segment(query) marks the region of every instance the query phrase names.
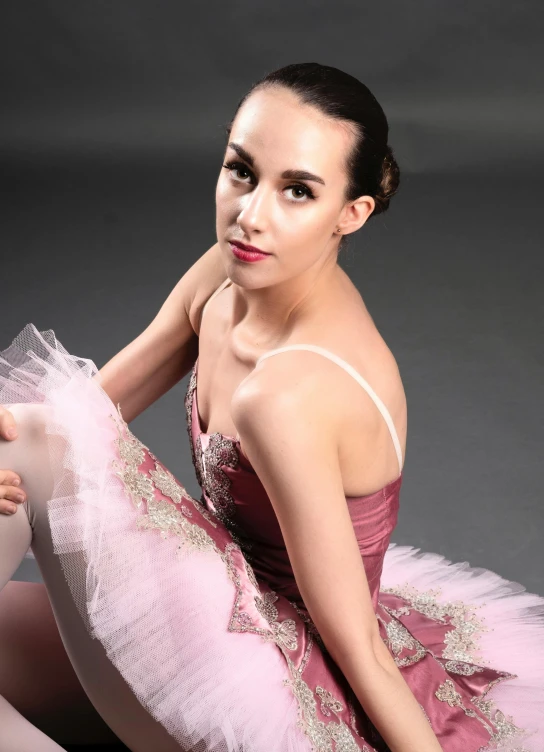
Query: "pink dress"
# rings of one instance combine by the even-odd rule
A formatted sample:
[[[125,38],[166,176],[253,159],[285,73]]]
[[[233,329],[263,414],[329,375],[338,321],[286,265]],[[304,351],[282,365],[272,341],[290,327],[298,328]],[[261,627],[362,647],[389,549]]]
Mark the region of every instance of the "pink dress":
[[[141,702],[185,749],[219,752],[380,752],[389,750],[324,645],[300,595],[270,499],[235,436],[202,433],[198,409],[196,361],[185,396],[186,419],[193,461],[202,496],[196,500],[129,428],[100,385],[100,374],[92,361],[69,354],[50,331],[39,332],[29,323],[7,350],[0,354],[0,404],[35,402],[48,405],[51,452],[59,453],[59,433],[63,438],[63,469],[48,507],[54,546],[83,619]],[[544,599],[490,571],[448,561],[438,555],[389,543],[397,520],[402,474],[376,493],[346,499],[366,571],[380,633],[446,752],[542,752],[544,748]],[[327,356],[353,375],[372,397],[387,423],[402,467],[399,440],[385,406],[361,376],[332,353],[310,345],[295,345]],[[290,348],[280,348],[261,357],[269,357]]]

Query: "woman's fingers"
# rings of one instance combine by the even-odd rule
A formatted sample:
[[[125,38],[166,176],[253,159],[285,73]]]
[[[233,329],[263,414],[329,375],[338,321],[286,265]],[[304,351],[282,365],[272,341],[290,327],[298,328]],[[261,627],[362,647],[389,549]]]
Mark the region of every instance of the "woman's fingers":
[[[26,501],[26,494],[20,487],[21,479],[14,471],[8,470],[0,470],[0,513],[5,514],[12,514],[18,510],[16,505]]]
[[[17,438],[17,428],[15,419],[12,413],[6,408],[0,405],[0,438],[11,440]]]

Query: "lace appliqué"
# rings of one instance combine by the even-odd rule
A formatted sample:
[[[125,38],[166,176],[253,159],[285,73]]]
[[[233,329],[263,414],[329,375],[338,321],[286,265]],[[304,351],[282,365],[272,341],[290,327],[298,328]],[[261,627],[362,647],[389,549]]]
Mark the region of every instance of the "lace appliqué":
[[[435,695],[440,701],[445,702],[451,707],[459,707],[464,711],[466,715],[475,718],[479,718],[475,711],[465,706],[462,700],[461,694],[456,690],[453,681],[447,678],[438,688],[435,692]],[[484,722],[484,724],[491,735],[492,731],[490,726]]]
[[[344,709],[342,703],[334,698],[331,693],[320,686],[316,686],[316,693],[321,699],[321,712],[325,715],[331,717],[331,710],[336,713],[341,713]]]
[[[256,607],[259,612],[268,622],[274,635],[274,640],[281,643],[288,650],[293,651],[298,648],[298,643],[296,629],[296,622],[292,619],[288,619],[278,622],[278,618],[279,614],[274,602],[278,600],[278,595],[273,591],[265,592],[262,596],[256,595],[254,597]]]
[[[496,728],[495,733],[489,723],[471,708],[466,707],[459,692],[456,691],[454,683],[448,678],[435,690],[435,695],[440,701],[445,702],[451,707],[459,707],[469,717],[477,719],[484,727],[490,735],[490,739],[486,747],[481,748],[481,752],[487,748],[492,747],[496,744],[515,739],[520,739],[528,733],[515,725],[512,718],[504,716],[501,711],[497,711],[493,714],[491,709],[493,704],[490,700],[485,700],[481,697],[471,698],[471,700]],[[523,752],[523,748],[519,747],[517,752]]]
[[[386,637],[384,642],[390,651],[396,664],[399,668],[408,666],[413,664],[424,658],[428,651],[409,631],[397,618],[397,614],[403,611],[403,609],[394,610],[379,601],[379,606],[393,618],[388,622],[379,615],[377,615],[377,619],[382,623],[386,633]],[[406,650],[412,653],[403,657],[399,657],[401,653]]]
[[[443,664],[446,671],[460,675],[467,676],[471,676],[477,673],[484,671],[484,668],[475,664],[466,663],[455,661],[447,661]]]
[[[202,476],[202,488],[212,503],[215,515],[225,524],[230,522],[235,512],[235,503],[230,490],[231,481],[222,469],[222,465],[235,469],[239,463],[238,455],[231,439],[224,437],[218,433],[210,434],[206,449],[201,449],[199,453],[199,460]]]
[[[217,527],[216,523],[210,518],[206,511],[186,490],[169,471],[161,465],[155,456],[130,430],[122,418],[120,406],[117,405],[120,421],[116,416],[110,415],[115,421],[118,432],[115,442],[122,462],[113,459],[112,465],[137,509],[140,510],[145,501],[147,512],[138,518],[138,526],[147,529],[158,529],[165,538],[171,531],[178,534],[183,530],[188,541],[197,547],[204,548],[209,546],[205,531],[195,525],[189,525],[186,518],[192,517],[192,511],[181,500],[188,500],[212,526]],[[139,469],[145,458],[146,452],[154,461],[155,469],[149,471],[149,476]],[[155,488],[180,506],[179,510],[173,504],[155,496]]]
[[[290,686],[299,704],[300,715],[299,724],[309,738],[316,752],[369,752],[373,752],[365,743],[361,748],[356,741],[349,726],[341,720],[325,722],[320,720],[317,715],[317,703],[314,694],[290,659],[286,656],[292,678],[283,682]],[[324,715],[335,714],[338,718],[338,713],[343,710],[343,705],[326,690],[316,685],[315,694],[321,699],[321,710],[324,706],[329,712]]]
[[[420,591],[408,585],[398,587],[384,588],[382,592],[393,594],[404,599],[409,602],[411,608],[428,617],[445,624],[451,624],[454,628],[446,634],[444,639],[445,645],[441,656],[447,660],[485,665],[489,663],[475,656],[478,648],[477,641],[481,633],[487,630],[482,621],[477,618],[473,612],[478,606],[468,605],[460,601],[440,603],[437,598],[441,590]],[[403,606],[402,614],[408,613]]]
[[[214,516],[222,522],[228,529],[233,539],[251,560],[252,543],[245,538],[241,529],[234,519],[236,508],[234,499],[230,491],[231,481],[223,469],[224,466],[236,469],[239,459],[234,440],[217,432],[208,435],[208,444],[204,450],[200,436],[195,447],[192,436],[193,410],[194,395],[197,386],[196,367],[196,361],[189,380],[184,402],[186,413],[186,422],[189,439],[192,460],[197,480],[203,492],[210,502],[213,509]],[[203,497],[200,503],[205,504]]]
[[[491,738],[486,746],[479,749],[478,752],[485,752],[489,749],[494,750],[497,743],[499,745],[504,742],[510,742],[509,747],[509,752],[529,752],[523,745],[523,739],[527,739],[530,735],[526,729],[516,726],[511,716],[506,716],[503,712],[496,708],[494,700],[485,698],[494,685],[508,678],[515,678],[515,675],[501,677],[490,683],[486,690],[482,695],[471,698],[471,702],[489,719],[496,729]],[[512,743],[521,744],[513,749]]]
[[[395,662],[398,667],[405,667],[417,662],[423,658],[427,652],[426,648],[412,636],[406,627],[400,622],[395,619],[389,622],[385,622],[381,617],[378,617],[383,624],[387,635],[387,642],[389,649],[393,655]],[[403,650],[413,651],[411,655],[401,658],[398,657]]]
[[[304,611],[303,611],[295,601],[289,601],[289,602],[306,626],[306,631],[308,638],[306,650],[300,665],[299,670],[303,672],[310,658],[313,644],[317,643],[323,653],[329,653],[318,630],[310,616]]]

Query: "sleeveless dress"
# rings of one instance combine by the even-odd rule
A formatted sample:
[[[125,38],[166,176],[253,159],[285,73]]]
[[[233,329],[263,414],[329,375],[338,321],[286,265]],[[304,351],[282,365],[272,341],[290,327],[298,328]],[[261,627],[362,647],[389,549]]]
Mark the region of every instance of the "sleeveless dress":
[[[299,593],[274,510],[237,437],[202,431],[198,408],[198,358],[194,365],[185,396],[186,423],[195,473],[202,492],[198,500],[131,431],[101,385],[97,366],[90,360],[68,353],[51,330],[39,331],[29,323],[0,355],[0,405],[28,402],[43,404],[52,463],[56,472],[54,497],[47,504],[53,543],[75,601],[91,635],[102,642],[109,657],[141,702],[183,748],[197,752],[385,752],[389,749],[328,652]],[[446,752],[542,752],[544,748],[544,599],[490,571],[389,542],[397,521],[402,476],[402,452],[393,421],[379,396],[354,368],[330,351],[302,343],[268,351],[256,362],[292,349],[308,349],[337,363],[366,390],[389,427],[399,462],[399,476],[376,493],[346,499],[367,576],[380,634]]]

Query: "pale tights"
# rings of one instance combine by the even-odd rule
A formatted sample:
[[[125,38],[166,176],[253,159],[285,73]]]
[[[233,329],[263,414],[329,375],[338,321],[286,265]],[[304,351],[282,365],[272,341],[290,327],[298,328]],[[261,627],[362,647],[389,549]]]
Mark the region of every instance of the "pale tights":
[[[73,601],[59,561],[53,550],[47,514],[47,502],[53,485],[44,433],[43,405],[10,405],[18,427],[18,438],[13,441],[0,440],[0,469],[14,469],[20,476],[28,500],[12,515],[0,515],[0,684],[0,752],[58,752],[64,748],[58,744],[111,743],[116,740],[110,729],[132,752],[181,752],[181,748],[159,723],[143,708],[107,657],[102,645],[89,635]],[[31,545],[45,584],[9,582],[26,554]]]

